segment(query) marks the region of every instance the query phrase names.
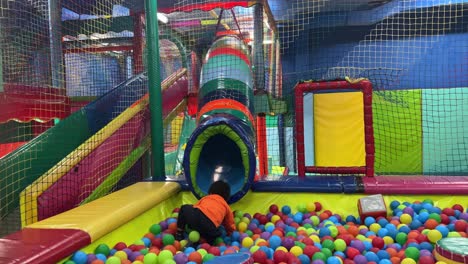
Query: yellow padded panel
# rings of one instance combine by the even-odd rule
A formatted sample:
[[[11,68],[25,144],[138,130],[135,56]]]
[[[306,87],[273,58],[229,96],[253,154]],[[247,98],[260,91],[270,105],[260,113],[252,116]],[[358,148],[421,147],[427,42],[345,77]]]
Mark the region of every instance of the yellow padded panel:
[[[363,97],[362,92],[346,92],[344,93],[334,93],[314,94],[314,128],[315,136],[314,140],[315,144],[315,166],[365,166],[364,132]]]
[[[144,213],[158,204],[177,194],[180,189],[180,184],[172,182],[140,182],[133,185],[81,206],[55,216],[27,226],[29,228],[71,229],[79,229],[88,233],[93,241],[114,230],[123,224]]]

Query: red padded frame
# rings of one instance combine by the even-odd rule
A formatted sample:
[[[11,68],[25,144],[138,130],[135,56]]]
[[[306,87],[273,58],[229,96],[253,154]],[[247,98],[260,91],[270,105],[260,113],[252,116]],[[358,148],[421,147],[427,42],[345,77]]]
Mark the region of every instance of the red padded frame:
[[[307,82],[298,83],[295,88],[296,118],[296,129],[297,159],[298,173],[299,177],[305,177],[305,173],[343,174],[364,174],[367,176],[374,176],[375,148],[374,143],[372,111],[372,84],[367,79],[356,83],[351,83],[344,80],[339,81]],[[365,161],[365,166],[345,167],[333,167],[305,166],[304,124],[303,116],[304,110],[304,94],[308,93],[312,93],[326,90],[332,91],[349,90],[361,91],[363,95],[364,127],[365,139],[365,150],[366,154]]]

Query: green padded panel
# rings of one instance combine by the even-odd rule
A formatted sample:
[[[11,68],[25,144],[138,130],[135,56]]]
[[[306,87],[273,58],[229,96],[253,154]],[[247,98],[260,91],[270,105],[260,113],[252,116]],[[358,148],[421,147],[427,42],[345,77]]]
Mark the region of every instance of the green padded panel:
[[[421,90],[399,90],[397,91],[381,91],[373,93],[373,122],[375,142],[375,168],[376,174],[421,174],[422,170],[422,143]]]
[[[449,89],[424,89],[422,94],[423,96],[423,114],[422,118],[423,134],[423,170],[425,174],[448,175],[458,174],[464,175],[468,175],[468,142],[466,142],[468,131],[468,88],[451,88]]]

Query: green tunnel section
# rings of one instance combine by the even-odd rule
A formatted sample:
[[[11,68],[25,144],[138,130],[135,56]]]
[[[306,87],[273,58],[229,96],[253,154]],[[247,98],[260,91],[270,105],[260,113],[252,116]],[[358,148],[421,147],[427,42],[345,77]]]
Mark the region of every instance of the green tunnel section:
[[[237,37],[225,36],[216,40],[207,52],[206,61],[202,68],[200,80],[200,90],[198,95],[200,112],[198,117],[199,123],[187,143],[184,155],[183,165],[186,179],[193,193],[199,198],[207,194],[210,184],[217,180],[223,180],[229,183],[231,187],[231,197],[229,202],[234,202],[240,199],[247,193],[254,178],[256,162],[254,147],[254,127],[250,118],[253,107],[253,79],[248,56],[249,52],[247,46]]]

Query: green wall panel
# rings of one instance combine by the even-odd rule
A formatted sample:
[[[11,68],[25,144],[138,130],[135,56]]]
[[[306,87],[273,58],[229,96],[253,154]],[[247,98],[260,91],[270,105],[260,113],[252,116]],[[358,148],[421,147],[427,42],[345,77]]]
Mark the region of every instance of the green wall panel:
[[[397,91],[381,91],[373,93],[373,114],[375,145],[375,168],[376,174],[422,174],[422,157],[421,90],[399,90]]]

